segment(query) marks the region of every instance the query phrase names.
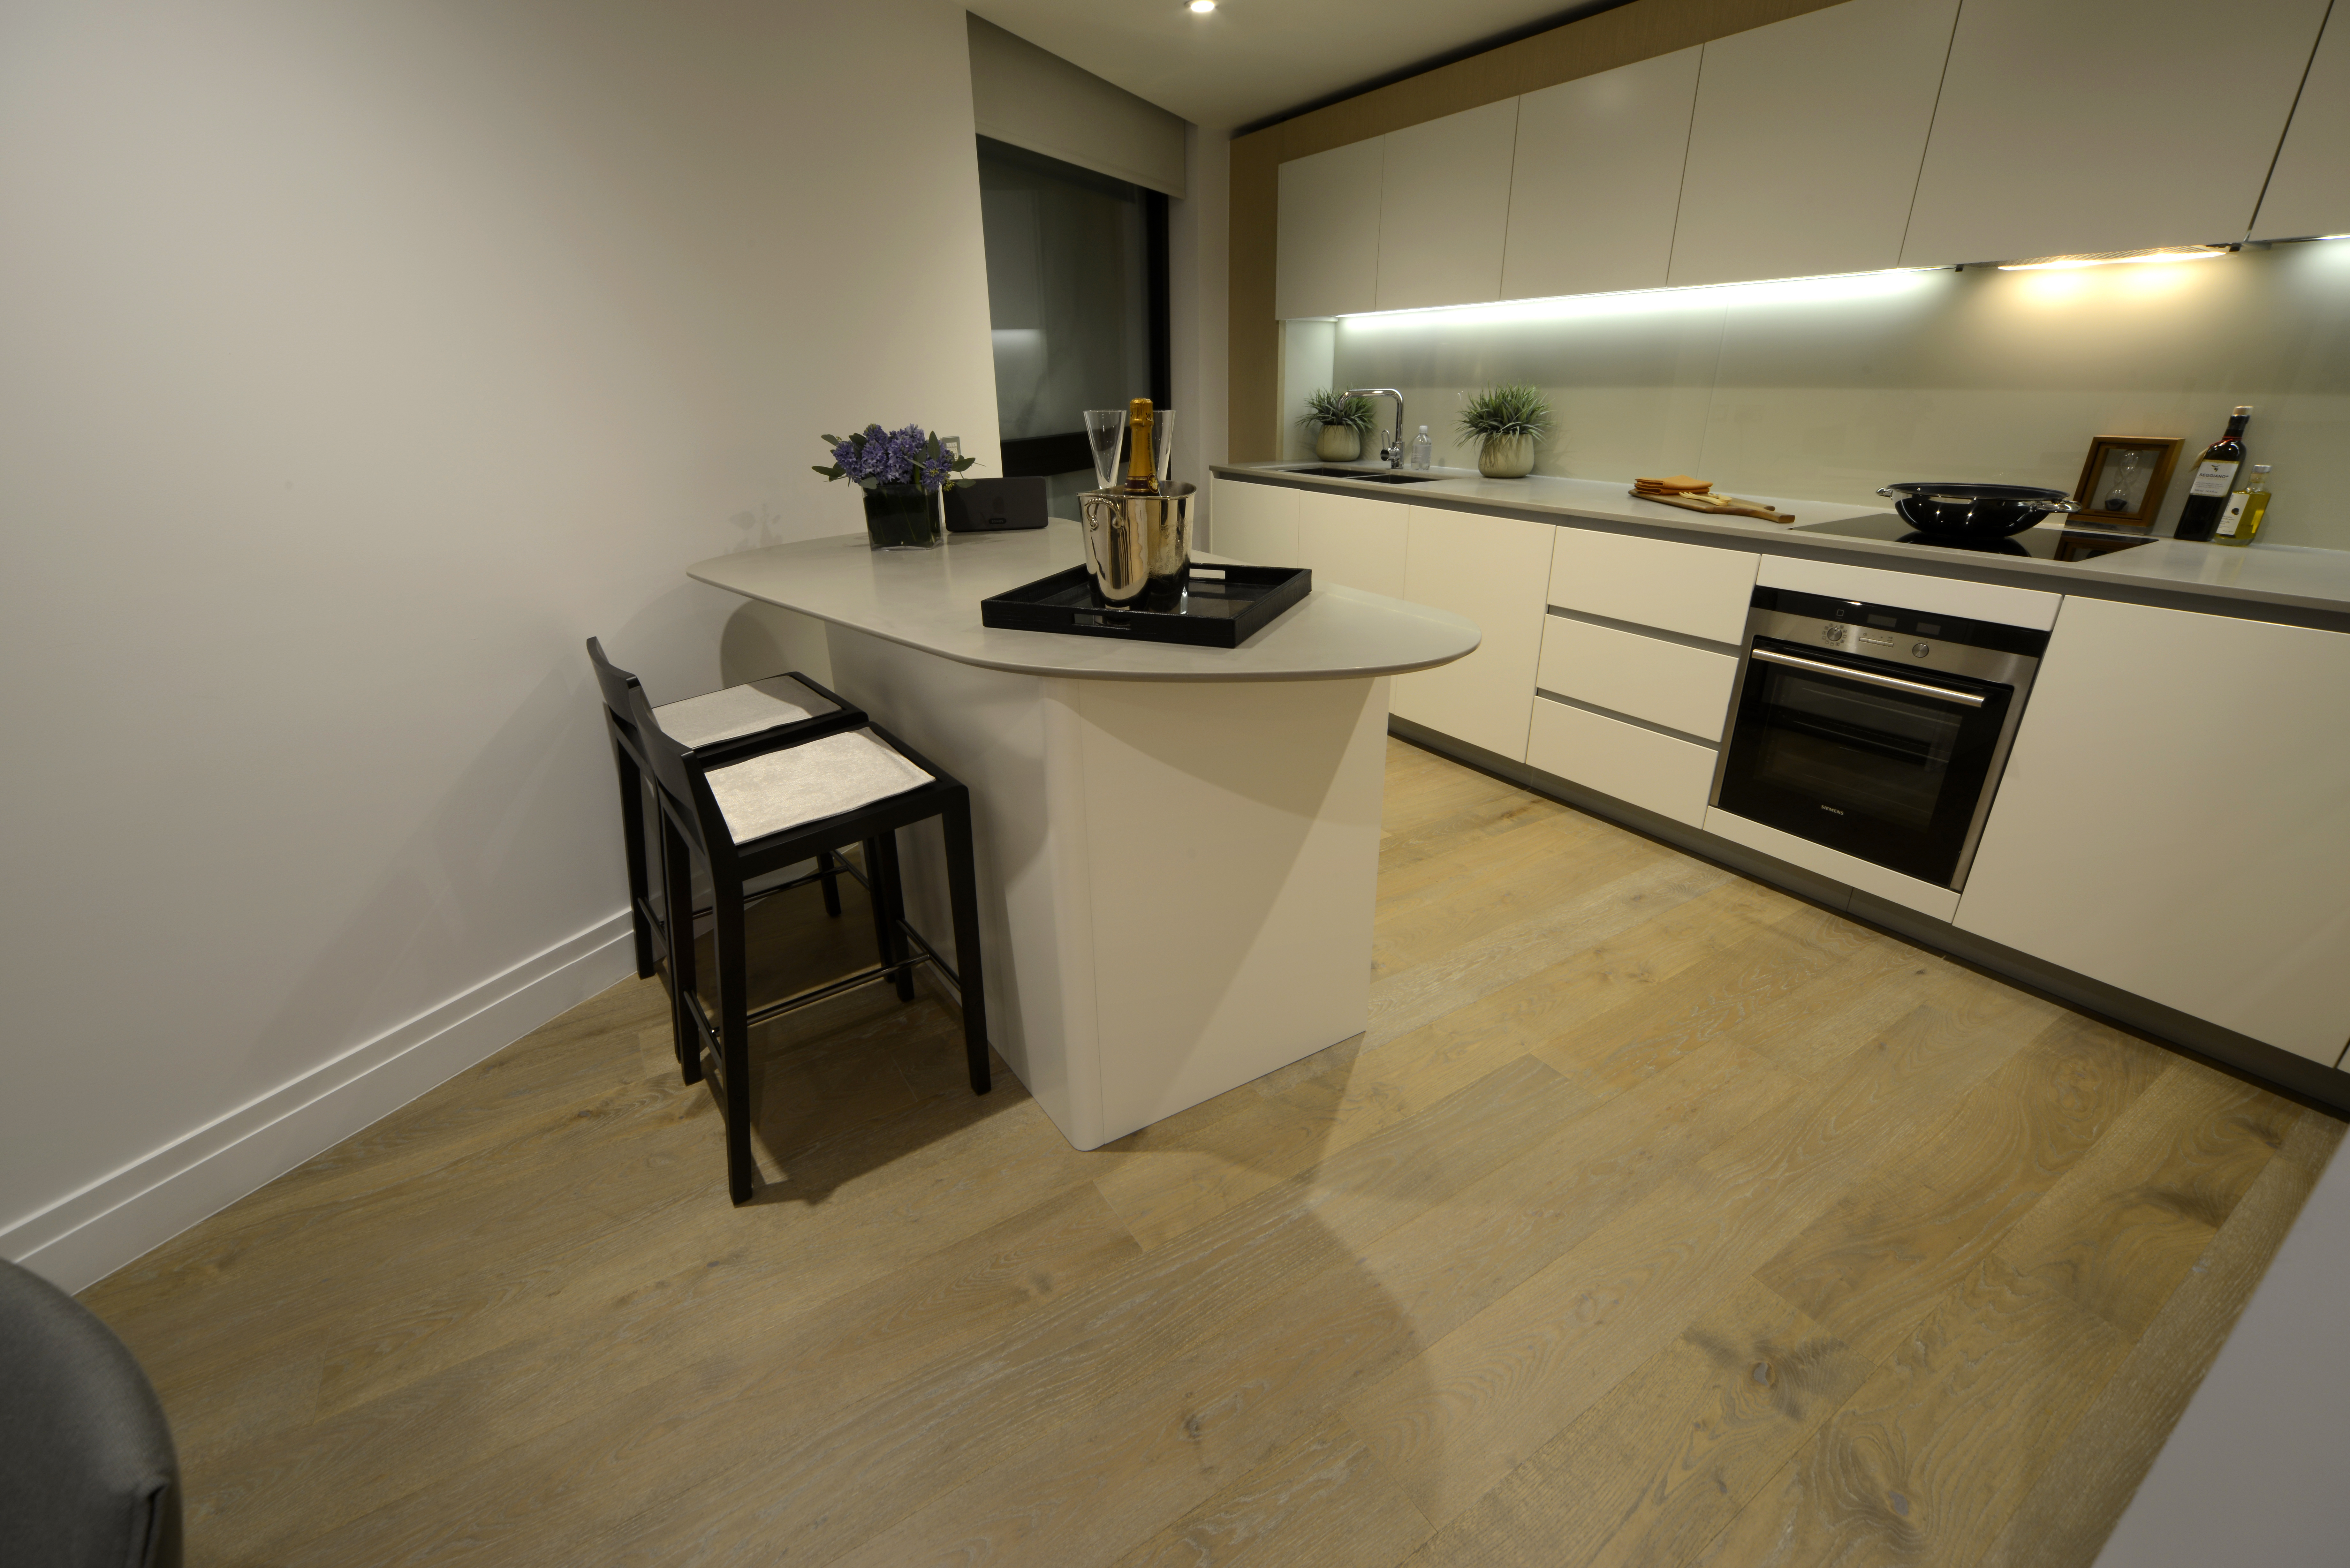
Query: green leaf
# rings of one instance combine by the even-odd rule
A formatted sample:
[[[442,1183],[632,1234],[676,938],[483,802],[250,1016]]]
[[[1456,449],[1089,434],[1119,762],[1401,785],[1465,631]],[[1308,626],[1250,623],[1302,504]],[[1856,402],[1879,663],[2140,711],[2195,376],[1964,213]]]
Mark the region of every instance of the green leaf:
[[[844,476],[846,471],[837,464],[827,466],[814,466],[812,471],[827,477],[828,481],[838,480]]]
[[[824,434],[819,438],[829,446],[836,446],[840,443],[840,438],[830,434]]]

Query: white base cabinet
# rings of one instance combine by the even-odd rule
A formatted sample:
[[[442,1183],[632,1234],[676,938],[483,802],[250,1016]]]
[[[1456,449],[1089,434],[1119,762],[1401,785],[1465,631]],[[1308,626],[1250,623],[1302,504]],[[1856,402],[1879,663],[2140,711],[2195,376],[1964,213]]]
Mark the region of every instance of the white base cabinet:
[[[1395,678],[1391,704],[1394,714],[1514,761],[1524,761],[1545,610],[1545,587],[1555,527],[1547,524],[1410,505],[1408,521],[1404,598],[1461,614],[1478,625],[1483,639],[1477,650],[1450,665]]]
[[[2344,722],[2350,684],[2350,635],[2070,597],[2061,611],[1956,917],[1960,928],[2330,1066],[2350,1040],[2350,725]]]
[[[1314,491],[1299,492],[1297,527],[1298,544],[1294,563],[1310,569],[1315,587],[1346,587],[1398,598],[1405,597],[1408,508],[1404,504]]]
[[[1212,479],[1207,553],[1253,565],[1289,566],[1300,566],[1300,490],[1293,486],[1232,481],[1218,476]]]

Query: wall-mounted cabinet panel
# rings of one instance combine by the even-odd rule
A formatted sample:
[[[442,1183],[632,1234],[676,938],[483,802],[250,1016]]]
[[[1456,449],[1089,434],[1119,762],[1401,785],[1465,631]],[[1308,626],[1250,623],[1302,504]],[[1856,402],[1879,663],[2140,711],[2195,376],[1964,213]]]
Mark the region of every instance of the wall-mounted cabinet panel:
[[[1313,572],[1315,587],[1347,587],[1395,597],[1403,597],[1407,558],[1407,504],[1307,490],[1299,493],[1297,563]]]
[[[1710,742],[1720,741],[1739,660],[1729,655],[1553,615],[1547,618],[1537,680],[1538,688]]]
[[[2326,0],[1966,0],[1958,20],[1901,258],[1904,265],[1932,265],[2240,240],[2246,233],[2326,8]]]
[[[1477,650],[1450,665],[1397,677],[1392,689],[1391,712],[1514,761],[1523,761],[1544,620],[1544,583],[1555,530],[1550,524],[1413,505],[1409,512],[1405,598],[1464,615],[1479,627],[1482,639]]]
[[[1499,296],[1519,100],[1511,98],[1386,135],[1385,139],[1377,259],[1376,307],[1382,310],[1492,301]]]
[[[1898,265],[1933,113],[1935,86],[1948,54],[1959,0],[1847,0],[1842,4],[1705,44],[1669,275],[1674,286],[1866,271]]]
[[[2276,239],[2350,233],[2350,7],[2336,6],[2315,52],[2251,231],[2253,238]]]
[[[1278,168],[1275,315],[1284,320],[1373,310],[1377,300],[1383,139],[1374,138],[1283,163]]]
[[[1731,645],[1741,645],[1760,558],[1756,553],[1572,527],[1557,528],[1548,583],[1548,603],[1564,608]]]
[[[1208,553],[1254,565],[1294,566],[1299,565],[1299,489],[1286,485],[1264,484],[1229,480],[1217,475],[1211,482]]]
[[[2330,1066],[2342,1055],[2350,1022],[2350,730],[2340,722],[2343,692],[2350,690],[2350,635],[2072,597],[2064,601],[1956,915],[1960,928]]]
[[[1667,282],[1700,49],[1690,48],[1528,93],[1520,101],[1501,293],[1507,299],[1659,287]]]

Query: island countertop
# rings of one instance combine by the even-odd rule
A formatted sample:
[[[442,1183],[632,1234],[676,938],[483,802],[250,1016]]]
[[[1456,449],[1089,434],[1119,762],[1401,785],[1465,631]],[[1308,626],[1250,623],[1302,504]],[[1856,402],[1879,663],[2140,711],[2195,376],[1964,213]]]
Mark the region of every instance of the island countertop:
[[[1305,600],[1239,647],[1229,649],[990,628],[982,625],[980,600],[1084,562],[1080,526],[1057,519],[1042,530],[950,535],[945,545],[931,550],[875,552],[860,533],[724,555],[697,563],[687,573],[697,581],[962,663],[1020,674],[1146,681],[1254,681],[1353,679],[1397,674],[1448,663],[1477,649],[1480,630],[1461,615],[1346,587],[1317,586]]]

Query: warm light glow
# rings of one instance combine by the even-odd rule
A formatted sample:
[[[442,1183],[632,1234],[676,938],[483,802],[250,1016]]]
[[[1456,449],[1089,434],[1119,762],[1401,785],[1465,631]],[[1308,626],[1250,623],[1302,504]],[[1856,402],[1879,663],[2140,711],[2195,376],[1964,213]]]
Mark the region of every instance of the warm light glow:
[[[1863,274],[1516,300],[1465,306],[1343,315],[1336,318],[1350,329],[1501,324],[1635,315],[1683,308],[1719,308],[1731,306],[1810,303],[1894,296],[1915,292],[1942,269],[1896,269]]]
[[[2049,271],[2070,270],[2120,265],[2139,265],[2206,260],[2232,254],[2223,247],[2165,251],[2130,255],[2066,258],[2020,264],[2002,264],[1999,271]]]
[[[1216,0],[1190,0],[1189,8],[1192,13],[1204,15],[1216,9]]]

